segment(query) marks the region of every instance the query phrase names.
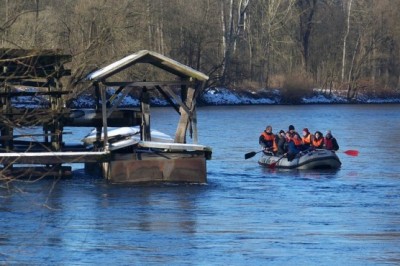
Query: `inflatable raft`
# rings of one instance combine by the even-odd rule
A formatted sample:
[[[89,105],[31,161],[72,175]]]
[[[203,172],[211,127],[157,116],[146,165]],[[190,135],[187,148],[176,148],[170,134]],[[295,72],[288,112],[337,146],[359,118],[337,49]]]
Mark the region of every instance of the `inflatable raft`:
[[[291,169],[337,169],[341,167],[341,163],[338,157],[334,151],[327,150],[321,149],[316,149],[318,150],[313,150],[306,153],[299,153],[293,160],[289,161],[287,157],[277,156],[270,154],[263,154],[258,162],[260,165],[272,168]]]

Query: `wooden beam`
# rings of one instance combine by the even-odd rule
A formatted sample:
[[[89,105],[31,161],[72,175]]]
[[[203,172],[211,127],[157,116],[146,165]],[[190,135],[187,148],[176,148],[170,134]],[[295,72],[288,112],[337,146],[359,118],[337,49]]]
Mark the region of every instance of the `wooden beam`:
[[[185,81],[163,81],[153,82],[143,81],[139,81],[131,82],[133,81],[123,82],[108,82],[104,81],[103,84],[107,86],[112,87],[121,86],[129,88],[130,87],[138,87],[140,88],[145,86],[146,87],[165,86],[174,86],[187,85],[187,86],[191,84],[191,82]]]
[[[190,117],[191,113],[189,109],[175,93],[169,87],[165,86],[163,86],[162,89],[171,97],[180,105],[180,110],[183,110],[185,112],[186,112]],[[182,112],[178,112],[182,114]]]
[[[147,91],[146,87],[144,87],[141,96],[141,111],[142,115],[141,132],[141,140],[146,141],[151,141],[150,124],[150,96]]]
[[[107,151],[108,151],[109,147],[108,140],[108,134],[107,115],[107,106],[106,91],[105,93],[106,87],[104,86],[103,85],[100,89],[102,105],[102,112],[103,130],[104,146],[104,150]]]
[[[163,90],[162,89],[161,87],[157,85],[157,86],[154,87],[160,92],[158,93],[161,93],[164,98],[165,99],[166,99],[177,112],[179,114],[180,114],[179,112],[179,108],[171,99],[167,93]]]
[[[107,117],[110,117],[111,115],[119,105],[122,101],[129,93],[131,90],[131,88],[123,90],[123,92],[121,96],[116,102],[108,111],[107,113]]]
[[[11,91],[9,92],[0,92],[0,97],[11,97],[30,96],[47,96],[60,97],[63,95],[71,93],[71,91],[35,91],[37,92],[29,91]]]
[[[21,153],[13,152],[0,153],[0,157],[1,159],[0,164],[50,164],[73,163],[98,162],[103,162],[109,160],[110,153],[106,151],[102,151],[100,152],[25,152]]]
[[[190,123],[192,128],[192,134],[193,142],[194,144],[198,144],[198,137],[197,120],[196,102],[196,98],[194,98],[192,105],[192,110],[191,108],[192,115],[190,119]]]
[[[188,108],[192,109],[192,106],[195,93],[195,89],[193,87],[189,87],[187,92],[186,101],[185,99],[186,105],[181,105],[180,110],[181,110],[181,114],[177,129],[175,136],[175,143],[186,143],[186,134],[188,125],[191,118],[191,113]]]

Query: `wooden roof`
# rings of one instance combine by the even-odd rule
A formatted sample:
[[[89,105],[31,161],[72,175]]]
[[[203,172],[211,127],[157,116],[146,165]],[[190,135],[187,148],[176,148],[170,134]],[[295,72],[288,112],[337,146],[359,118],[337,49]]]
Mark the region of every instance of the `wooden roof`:
[[[182,78],[194,78],[200,81],[204,81],[208,80],[208,76],[192,68],[182,64],[174,60],[155,52],[146,50],[142,50],[138,52],[127,56],[119,60],[91,73],[87,77],[87,79],[93,81],[101,81],[125,69],[138,63],[147,63],[155,66],[173,74]]]

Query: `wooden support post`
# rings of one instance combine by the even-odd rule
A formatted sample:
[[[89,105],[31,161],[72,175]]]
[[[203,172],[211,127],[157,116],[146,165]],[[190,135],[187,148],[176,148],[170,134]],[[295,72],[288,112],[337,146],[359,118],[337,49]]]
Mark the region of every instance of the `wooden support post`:
[[[13,133],[13,127],[7,123],[2,126],[0,134],[7,138],[2,141],[2,145],[4,149],[8,152],[8,151],[12,151],[13,147],[13,137],[12,139]],[[7,96],[2,99],[4,104],[2,107],[4,113],[11,114],[6,116],[9,121],[12,121],[11,106],[11,99]],[[10,88],[7,84],[4,88],[6,93],[9,93],[11,89]]]
[[[180,107],[180,112],[181,114],[174,140],[177,143],[186,143],[186,134],[187,130],[191,117],[191,112],[187,110],[195,110],[194,107],[193,102],[195,94],[195,90],[191,85],[187,90],[186,96],[185,103],[185,104]]]
[[[106,87],[104,86],[101,87],[103,88],[100,88],[101,93],[102,109],[103,128],[103,132],[104,138],[103,136],[104,146],[104,150],[107,151],[108,151],[109,147],[108,140],[108,135],[107,128],[108,130],[107,119],[107,104],[106,91]]]
[[[196,102],[196,100],[194,99],[192,104],[192,108],[193,107],[191,112],[192,112],[191,120],[192,134],[193,142],[194,144],[198,144],[198,137],[197,120]]]
[[[95,93],[96,111],[96,114],[98,110],[101,110],[101,106],[100,104],[102,96],[101,96],[99,84],[96,82],[93,84]],[[99,150],[100,142],[101,144],[102,127],[98,126],[96,128],[96,140],[94,143],[94,150]]]
[[[143,87],[140,100],[141,102],[141,112],[142,116],[141,127],[141,140],[146,141],[151,141],[150,126],[150,96],[146,88],[147,87]]]
[[[61,150],[62,142],[62,136],[63,126],[61,122],[59,120],[59,115],[58,115],[61,111],[62,107],[60,103],[61,98],[60,100],[61,95],[51,94],[50,97],[51,108],[53,112],[53,116],[52,121],[50,128],[51,135],[50,140],[51,138],[51,149],[54,151],[59,151]],[[48,90],[49,92],[54,91],[59,91],[59,86],[56,81],[55,77],[51,77],[48,81],[49,86]]]

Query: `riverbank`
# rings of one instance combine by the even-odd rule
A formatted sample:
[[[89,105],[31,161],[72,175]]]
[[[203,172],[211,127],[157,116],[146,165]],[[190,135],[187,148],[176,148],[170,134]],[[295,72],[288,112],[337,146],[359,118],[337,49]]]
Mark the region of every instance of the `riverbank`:
[[[283,97],[279,89],[265,89],[256,91],[248,90],[239,90],[216,87],[212,88],[208,88],[197,98],[198,106],[225,106],[248,105],[275,105],[308,104],[385,104],[400,103],[400,94],[383,97],[358,93],[356,99],[350,101],[347,99],[345,91],[336,91],[328,92],[316,89],[310,95],[301,97],[295,103]],[[77,99],[72,102],[72,108],[93,108],[96,104],[93,95],[87,94],[83,94]],[[37,96],[21,97],[16,104],[17,106],[38,105],[44,105],[48,103],[46,100]],[[125,97],[119,104],[120,107],[136,107],[140,106],[139,95],[132,94]],[[152,106],[167,106],[170,104],[161,96],[152,96],[150,100]],[[112,92],[113,88],[109,88],[109,92]]]
[[[301,97],[298,102],[290,102],[281,95],[281,91],[278,89],[253,91],[247,90],[236,91],[223,88],[208,88],[198,101],[205,105],[266,105],[271,104],[271,105],[294,104],[366,104],[389,103],[400,103],[400,95],[393,95],[396,97],[380,97],[367,95],[359,93],[356,99],[351,101],[347,99],[345,91],[339,91],[327,92],[317,89],[314,90],[311,95],[307,96]]]

